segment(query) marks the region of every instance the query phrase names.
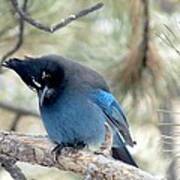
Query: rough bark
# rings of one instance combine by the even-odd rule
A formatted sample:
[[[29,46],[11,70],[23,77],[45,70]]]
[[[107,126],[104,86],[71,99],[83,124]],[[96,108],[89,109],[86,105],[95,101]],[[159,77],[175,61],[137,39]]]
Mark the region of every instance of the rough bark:
[[[47,137],[39,136],[33,136],[20,134],[9,132],[0,132],[0,154],[5,155],[17,161],[26,162],[33,164],[38,164],[43,166],[54,167],[59,169],[73,172],[78,173],[84,176],[86,180],[92,179],[117,180],[159,180],[159,178],[153,176],[148,173],[143,171],[140,169],[127,165],[119,161],[113,160],[112,158],[101,155],[94,154],[86,150],[73,151],[67,148],[62,151],[61,156],[60,154],[56,160],[52,151],[55,145],[49,141]]]

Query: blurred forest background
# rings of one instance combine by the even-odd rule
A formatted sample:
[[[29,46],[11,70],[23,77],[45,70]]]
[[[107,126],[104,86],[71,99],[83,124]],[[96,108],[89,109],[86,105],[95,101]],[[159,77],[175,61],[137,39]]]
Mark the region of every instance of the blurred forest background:
[[[45,32],[25,23],[21,47],[12,55],[13,57],[36,56],[57,53],[63,56],[68,57],[93,68],[102,74],[106,79],[114,93],[121,103],[126,112],[134,138],[138,144],[134,148],[130,150],[141,168],[158,176],[166,176],[171,180],[176,180],[180,179],[180,80],[180,0],[102,0],[104,7],[75,21],[63,28],[53,33]],[[15,73],[1,68],[0,81],[0,125],[1,131],[14,131],[31,134],[46,134],[41,121],[38,117],[38,102],[34,92],[29,90]],[[68,1],[64,0],[29,0],[27,4],[27,12],[35,19],[50,25],[56,23],[61,19],[97,3],[97,0],[72,0]],[[15,45],[18,40],[19,30],[19,18],[12,5],[10,0],[0,0],[0,55],[2,60],[6,59],[6,53],[10,51]],[[22,163],[18,163],[28,179],[54,180],[59,179],[80,179],[80,177],[51,168],[46,168]],[[2,169],[0,169],[0,180],[6,180],[11,179],[10,175]],[[23,0],[18,1],[22,6]]]

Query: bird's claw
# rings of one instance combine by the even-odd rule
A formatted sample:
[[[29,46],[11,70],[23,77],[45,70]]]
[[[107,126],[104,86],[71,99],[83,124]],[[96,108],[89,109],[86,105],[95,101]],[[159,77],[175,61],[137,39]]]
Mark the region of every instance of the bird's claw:
[[[63,148],[66,147],[64,143],[62,143],[57,145],[56,145],[51,152],[52,156],[53,154],[54,160],[54,161],[58,161],[58,156],[60,155]]]
[[[58,161],[58,157],[61,153],[64,148],[68,148],[68,152],[71,153],[77,153],[78,150],[83,149],[86,145],[84,142],[80,141],[79,142],[73,143],[62,143],[55,146],[51,152],[54,158],[54,161]]]

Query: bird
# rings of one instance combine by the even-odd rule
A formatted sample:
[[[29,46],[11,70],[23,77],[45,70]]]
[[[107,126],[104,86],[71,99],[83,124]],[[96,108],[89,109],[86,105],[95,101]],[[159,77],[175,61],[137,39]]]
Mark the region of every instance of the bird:
[[[29,88],[36,91],[39,101],[39,106],[41,117],[49,138],[57,145],[55,149],[61,149],[65,147],[70,147],[80,149],[86,147],[93,150],[101,147],[105,140],[106,130],[106,125],[110,128],[113,138],[111,146],[111,153],[113,158],[133,166],[138,167],[138,166],[128,150],[127,146],[133,147],[135,143],[131,136],[127,119],[120,104],[112,93],[104,78],[96,71],[73,60],[57,55],[51,54],[53,55],[46,55],[38,57],[25,57],[24,59],[12,58],[4,62],[3,66],[15,71]]]

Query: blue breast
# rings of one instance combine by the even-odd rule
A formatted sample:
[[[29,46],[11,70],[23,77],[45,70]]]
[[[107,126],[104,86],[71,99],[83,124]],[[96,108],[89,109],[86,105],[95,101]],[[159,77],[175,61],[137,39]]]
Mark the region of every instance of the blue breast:
[[[50,138],[54,141],[58,143],[72,143],[76,141],[81,141],[88,145],[92,145],[101,144],[104,140],[105,132],[104,121],[105,123],[105,118],[104,114],[100,108],[94,103],[88,99],[85,95],[71,93],[67,93],[62,96],[60,96],[56,102],[52,105],[41,108],[41,112],[44,124]]]

